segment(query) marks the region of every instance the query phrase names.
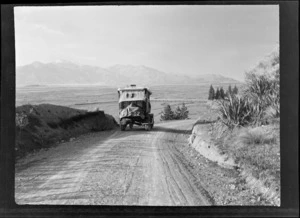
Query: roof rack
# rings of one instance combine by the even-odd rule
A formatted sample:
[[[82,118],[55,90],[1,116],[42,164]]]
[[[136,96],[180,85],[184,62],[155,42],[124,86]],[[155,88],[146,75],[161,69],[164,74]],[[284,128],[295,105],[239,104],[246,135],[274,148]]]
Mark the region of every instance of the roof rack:
[[[130,84],[132,85],[128,85],[127,87],[123,88],[118,88],[118,91],[128,91],[133,90],[131,91],[136,90],[147,90],[151,95],[152,93],[149,89],[148,87],[138,87],[134,84]]]

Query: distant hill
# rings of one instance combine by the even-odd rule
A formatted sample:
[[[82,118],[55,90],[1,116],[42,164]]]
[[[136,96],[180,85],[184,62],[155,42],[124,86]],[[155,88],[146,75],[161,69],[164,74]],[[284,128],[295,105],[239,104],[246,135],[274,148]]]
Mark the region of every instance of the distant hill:
[[[239,83],[239,81],[226,77],[214,74],[200,75],[196,78],[190,78],[189,76],[169,74],[150,67],[144,66],[120,65],[115,65],[107,68],[103,68],[95,66],[84,65],[80,65],[67,61],[61,61],[57,62],[47,63],[35,62],[28,65],[17,67],[16,72],[16,86],[33,85],[94,85],[92,84],[116,86],[132,84],[147,85],[182,84],[213,83]]]
[[[149,85],[158,84],[156,85],[165,84],[188,84],[193,82],[193,81],[190,77],[182,75],[178,75],[170,74],[160,71],[156,69],[145,66],[120,65],[114,65],[114,66],[107,68],[107,70],[113,73],[118,75],[122,79],[119,81],[123,84],[132,84]]]
[[[196,77],[194,82],[197,83],[213,83],[211,84],[220,83],[233,83],[231,84],[241,83],[240,81],[227,77],[221,75],[215,74],[204,74]]]
[[[16,85],[37,85],[70,84],[103,84],[111,82],[109,79],[113,80],[114,79],[109,77],[109,72],[102,68],[98,67],[77,65],[73,63],[69,62],[62,62],[46,63],[34,62],[34,63],[16,68]]]

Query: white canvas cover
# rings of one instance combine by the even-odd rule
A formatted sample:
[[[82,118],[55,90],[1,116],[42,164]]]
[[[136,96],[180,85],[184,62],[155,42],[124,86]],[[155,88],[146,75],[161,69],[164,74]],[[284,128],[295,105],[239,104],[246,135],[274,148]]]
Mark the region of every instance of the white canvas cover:
[[[145,118],[144,111],[141,107],[134,106],[132,102],[131,104],[126,107],[125,109],[121,110],[120,110],[119,114],[120,118],[126,117],[137,116],[142,118],[143,119]]]

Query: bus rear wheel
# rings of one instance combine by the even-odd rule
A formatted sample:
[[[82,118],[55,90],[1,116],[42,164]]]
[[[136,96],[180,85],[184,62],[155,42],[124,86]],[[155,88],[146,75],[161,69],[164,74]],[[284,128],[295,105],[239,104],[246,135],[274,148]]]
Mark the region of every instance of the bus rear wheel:
[[[120,127],[121,131],[124,131],[126,129],[126,125],[122,125],[121,123]]]
[[[151,124],[146,124],[145,127],[146,132],[147,131],[151,130]]]

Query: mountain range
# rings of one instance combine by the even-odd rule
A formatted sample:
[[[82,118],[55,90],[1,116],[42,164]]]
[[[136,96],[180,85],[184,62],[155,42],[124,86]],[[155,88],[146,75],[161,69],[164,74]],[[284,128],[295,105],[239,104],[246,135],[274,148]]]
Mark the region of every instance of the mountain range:
[[[177,75],[168,73],[146,66],[116,65],[106,68],[99,67],[97,66],[83,65],[76,64],[68,61],[61,61],[57,62],[46,63],[36,62],[16,68],[16,86],[37,85],[97,85],[116,86],[120,86],[132,84],[145,85],[187,84],[210,83],[210,84],[223,83],[231,83],[233,84],[241,82],[234,79],[215,74],[210,74],[200,75],[195,78],[183,75]]]

